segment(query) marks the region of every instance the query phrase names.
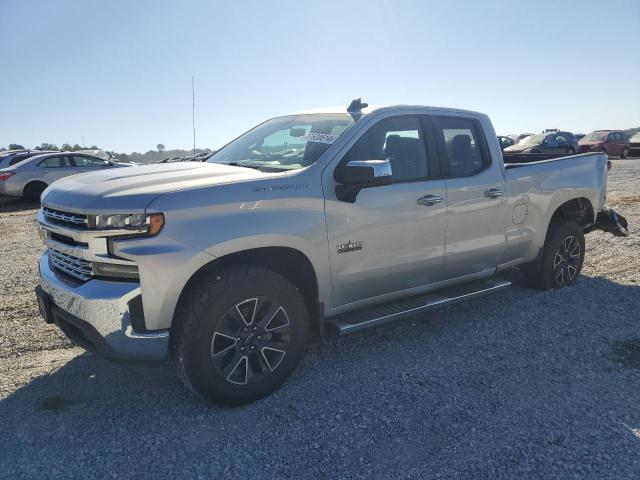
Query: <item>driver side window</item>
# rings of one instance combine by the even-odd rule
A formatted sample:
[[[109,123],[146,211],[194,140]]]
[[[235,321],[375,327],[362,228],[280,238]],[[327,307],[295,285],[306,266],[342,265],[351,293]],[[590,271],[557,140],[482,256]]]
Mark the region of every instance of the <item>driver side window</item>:
[[[424,180],[427,176],[427,160],[420,119],[416,117],[403,116],[385,119],[378,122],[365,133],[350,150],[346,157],[346,161],[359,160],[389,160],[391,167],[394,182]]]

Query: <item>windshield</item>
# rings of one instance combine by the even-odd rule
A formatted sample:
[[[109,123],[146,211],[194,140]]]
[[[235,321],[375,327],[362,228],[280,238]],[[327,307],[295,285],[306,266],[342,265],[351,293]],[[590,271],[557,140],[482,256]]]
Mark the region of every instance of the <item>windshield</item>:
[[[338,137],[354,123],[354,119],[349,114],[309,114],[280,117],[269,120],[244,134],[224,147],[211,157],[206,162],[227,164],[250,167],[268,171],[296,169],[311,165],[336,141]]]
[[[583,141],[592,142],[598,142],[602,141],[606,138],[607,134],[605,131],[605,133],[597,132],[592,132],[582,138]]]
[[[547,134],[539,134],[537,135],[532,135],[525,138],[519,141],[518,144],[522,145],[526,145],[541,144],[544,139],[546,138]]]

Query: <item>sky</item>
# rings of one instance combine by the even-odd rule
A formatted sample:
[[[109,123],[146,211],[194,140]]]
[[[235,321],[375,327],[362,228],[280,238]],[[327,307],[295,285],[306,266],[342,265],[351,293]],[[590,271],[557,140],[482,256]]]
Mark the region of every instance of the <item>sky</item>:
[[[597,129],[640,127],[640,0],[596,1],[393,0],[339,1],[195,1],[0,0],[0,146],[17,143],[32,147],[43,143],[83,143],[123,153],[148,151],[161,142],[167,149],[192,147],[192,107],[191,76],[195,76],[195,115],[197,148],[218,148],[264,119],[290,112],[328,105],[346,105],[357,96],[372,104],[411,104],[463,108],[489,114],[498,134],[537,132],[549,127],[584,133]]]

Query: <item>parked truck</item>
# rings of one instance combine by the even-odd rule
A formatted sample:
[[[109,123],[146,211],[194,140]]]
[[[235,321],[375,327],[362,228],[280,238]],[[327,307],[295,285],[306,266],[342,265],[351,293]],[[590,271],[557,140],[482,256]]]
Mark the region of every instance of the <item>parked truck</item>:
[[[594,153],[562,157],[517,155],[507,164],[488,116],[463,110],[414,106],[369,107],[356,99],[347,107],[310,111],[269,119],[228,144],[204,163],[160,164],[82,174],[57,181],[44,192],[38,217],[41,235],[47,248],[40,261],[40,284],[36,293],[45,321],[56,324],[78,345],[112,359],[129,362],[172,362],[184,383],[207,401],[238,406],[265,396],[283,384],[303,358],[310,336],[331,332],[345,334],[500,290],[511,284],[495,274],[518,265],[531,285],[539,289],[565,288],[578,280],[585,255],[584,234],[598,227],[625,235],[625,220],[606,208],[607,155]]]

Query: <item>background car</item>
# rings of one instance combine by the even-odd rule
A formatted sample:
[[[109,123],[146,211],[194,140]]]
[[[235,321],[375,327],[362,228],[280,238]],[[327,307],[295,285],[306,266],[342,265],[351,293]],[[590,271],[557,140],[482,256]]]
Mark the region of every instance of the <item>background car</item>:
[[[498,136],[497,138],[502,150],[503,150],[508,147],[514,145],[516,142],[512,138],[504,136]]]
[[[16,164],[28,158],[45,153],[52,153],[55,151],[28,150],[14,150],[12,151],[4,152],[0,152],[0,169],[6,168]]]
[[[629,154],[635,156],[640,156],[640,132],[635,134],[629,139]]]
[[[575,154],[578,150],[578,143],[570,132],[564,132],[560,131],[552,133],[543,133],[529,136],[522,139],[516,144],[504,149],[505,153],[551,153],[566,154],[570,155]]]
[[[51,153],[36,155],[7,168],[0,170],[0,194],[25,198],[32,201],[39,200],[41,194],[50,184],[59,179],[70,175],[107,168],[131,166],[132,165],[105,160],[91,155],[68,152]]]
[[[627,158],[631,147],[629,140],[624,131],[618,130],[600,130],[589,133],[579,141],[580,153],[599,151],[606,153],[611,156],[618,156],[622,158]]]
[[[578,141],[582,139],[585,135],[586,134],[580,133],[576,134],[574,134],[574,138]]]
[[[519,141],[532,135],[534,134],[530,133],[521,133],[516,136],[516,142],[520,142]]]

